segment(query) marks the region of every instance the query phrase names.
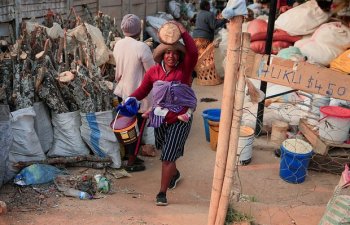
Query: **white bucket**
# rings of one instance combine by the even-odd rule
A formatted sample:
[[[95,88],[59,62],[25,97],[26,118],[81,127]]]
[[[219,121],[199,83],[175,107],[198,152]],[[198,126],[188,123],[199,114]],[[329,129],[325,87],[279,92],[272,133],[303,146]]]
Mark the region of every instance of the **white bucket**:
[[[241,165],[245,165],[249,163],[251,161],[253,148],[254,136],[254,129],[250,127],[246,126],[241,126],[240,129],[240,134],[238,144],[237,156],[238,162]]]
[[[328,142],[336,144],[341,144],[345,142],[349,137],[350,123],[350,109],[343,108],[338,106],[325,106],[320,108],[321,116],[319,127],[319,134],[320,138]]]

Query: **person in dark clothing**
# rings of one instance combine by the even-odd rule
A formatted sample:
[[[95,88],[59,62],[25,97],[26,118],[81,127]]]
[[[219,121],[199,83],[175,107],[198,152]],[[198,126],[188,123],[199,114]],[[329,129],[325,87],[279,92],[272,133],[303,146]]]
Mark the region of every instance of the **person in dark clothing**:
[[[197,47],[199,55],[204,52],[208,45],[213,42],[215,33],[215,30],[225,25],[227,20],[223,19],[216,19],[215,15],[211,12],[210,11],[210,5],[209,1],[205,0],[203,0],[200,4],[200,11],[197,13],[195,27],[193,31],[192,36],[193,37]]]

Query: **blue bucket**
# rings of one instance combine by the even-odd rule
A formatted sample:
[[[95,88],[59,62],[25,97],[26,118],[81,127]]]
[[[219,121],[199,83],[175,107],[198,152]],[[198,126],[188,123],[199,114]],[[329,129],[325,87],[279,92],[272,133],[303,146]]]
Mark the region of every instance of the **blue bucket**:
[[[202,116],[204,121],[205,135],[207,143],[208,142],[210,142],[210,138],[209,127],[208,120],[215,121],[215,122],[219,122],[220,120],[221,109],[215,108],[211,109],[207,109],[202,112]]]
[[[313,153],[312,146],[308,143],[302,140],[298,139],[287,139],[282,143],[281,148],[280,174],[279,174],[282,179],[287,182],[292,183],[300,183],[304,182],[307,174],[307,171],[310,160]]]

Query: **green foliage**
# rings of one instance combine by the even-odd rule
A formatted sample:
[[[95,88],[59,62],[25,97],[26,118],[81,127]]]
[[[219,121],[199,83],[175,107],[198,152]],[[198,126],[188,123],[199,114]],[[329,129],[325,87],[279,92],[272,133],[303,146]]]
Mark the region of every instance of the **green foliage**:
[[[229,225],[233,223],[234,222],[242,222],[246,221],[251,222],[254,220],[252,216],[244,214],[244,213],[239,212],[235,210],[231,207],[229,207],[227,213],[225,221],[225,225]]]

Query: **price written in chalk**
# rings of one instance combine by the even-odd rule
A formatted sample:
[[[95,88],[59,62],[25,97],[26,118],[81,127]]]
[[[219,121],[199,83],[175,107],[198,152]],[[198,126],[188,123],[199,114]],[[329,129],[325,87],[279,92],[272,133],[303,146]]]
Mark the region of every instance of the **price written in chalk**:
[[[316,93],[321,95],[348,100],[350,98],[350,94],[347,87],[350,81],[350,77],[342,73],[326,68],[319,67],[305,62],[299,63],[295,63],[287,59],[287,65],[283,65],[283,59],[280,60],[275,58],[273,59],[268,67],[265,60],[259,60],[259,66],[254,67],[258,79],[282,85],[312,93]],[[254,79],[254,71],[252,77]]]

